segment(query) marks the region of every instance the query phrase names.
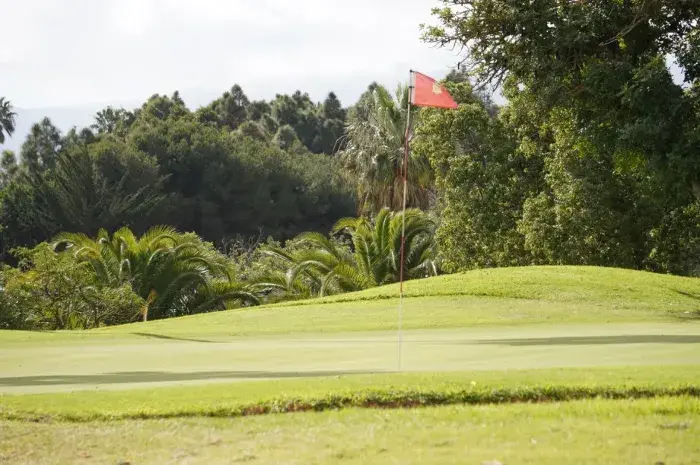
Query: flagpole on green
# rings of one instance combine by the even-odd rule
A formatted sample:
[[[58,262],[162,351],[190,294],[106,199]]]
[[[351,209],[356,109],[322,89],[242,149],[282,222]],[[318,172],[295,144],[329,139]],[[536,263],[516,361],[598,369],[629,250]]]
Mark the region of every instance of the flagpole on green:
[[[403,186],[402,219],[401,244],[400,251],[400,287],[399,298],[398,321],[398,338],[397,349],[398,371],[402,371],[402,325],[403,311],[404,289],[404,274],[405,252],[405,217],[407,201],[407,182],[409,154],[409,143],[411,119],[411,113],[413,97],[413,70],[409,70],[409,79],[408,98],[403,160],[401,172],[402,176]]]

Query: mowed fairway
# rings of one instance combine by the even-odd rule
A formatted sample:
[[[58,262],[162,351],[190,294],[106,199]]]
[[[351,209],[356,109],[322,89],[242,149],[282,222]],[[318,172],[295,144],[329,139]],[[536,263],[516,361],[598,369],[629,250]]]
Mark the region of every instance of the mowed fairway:
[[[0,437],[27,437],[23,443],[0,441],[0,458],[10,463],[103,463],[123,459],[138,463],[214,463],[222,459],[264,463],[463,463],[462,455],[477,464],[499,452],[512,463],[558,463],[555,457],[570,450],[581,454],[577,463],[630,462],[630,450],[654,463],[699,463],[700,449],[689,438],[697,436],[700,384],[700,280],[615,269],[576,267],[533,267],[478,271],[410,282],[405,307],[401,372],[397,373],[397,288],[392,286],[322,299],[77,332],[35,333],[0,331]],[[467,403],[476,405],[388,411],[359,410],[248,418],[230,418],[250,414],[376,406],[394,407]],[[547,405],[477,407],[481,403],[590,399],[600,396],[627,400],[581,401]],[[23,421],[29,419],[49,422],[31,430]],[[416,443],[415,455],[401,446]],[[41,457],[48,449],[60,451],[56,455]],[[50,446],[66,442],[73,444],[66,448]]]
[[[234,338],[219,338],[212,342],[162,339],[154,336],[137,338],[118,337],[76,344],[65,341],[35,345],[19,343],[3,348],[0,354],[0,391],[8,393],[24,393],[62,390],[130,388],[163,384],[276,378],[329,376],[390,372],[397,370],[397,340],[395,332],[357,332],[350,333]],[[404,334],[402,365],[404,371],[461,371],[633,365],[657,365],[700,364],[700,326],[686,323],[557,325],[443,330],[411,330]]]

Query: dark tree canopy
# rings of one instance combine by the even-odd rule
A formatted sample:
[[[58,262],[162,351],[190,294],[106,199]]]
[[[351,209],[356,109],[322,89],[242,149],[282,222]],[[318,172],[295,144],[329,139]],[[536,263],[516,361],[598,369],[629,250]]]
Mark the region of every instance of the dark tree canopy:
[[[444,0],[444,8],[434,10],[440,24],[424,29],[424,39],[435,44],[461,48],[469,78],[478,85],[499,84],[509,103],[494,113],[483,102],[466,106],[453,114],[429,113],[424,120],[422,146],[436,167],[443,211],[438,241],[450,269],[522,263],[558,263],[624,266],[687,274],[700,273],[700,215],[700,108],[698,75],[700,2],[685,0],[578,1]],[[682,67],[685,85],[675,83],[665,61],[673,56]],[[468,85],[456,72],[449,79]]]
[[[101,227],[111,231],[123,226],[131,227],[137,234],[156,224],[169,224],[182,231],[195,231],[207,240],[223,243],[230,238],[263,234],[285,240],[307,229],[327,231],[338,218],[352,214],[355,209],[352,191],[343,184],[337,164],[328,155],[344,132],[344,109],[332,93],[325,104],[314,104],[306,93],[279,96],[272,102],[258,101],[250,102],[240,86],[235,85],[218,99],[194,112],[189,110],[177,91],[171,96],[155,94],[136,110],[108,107],[98,112],[91,128],[75,128],[64,135],[46,118],[34,125],[23,146],[18,160],[12,152],[4,152],[0,172],[3,191],[0,198],[3,250],[18,246],[33,245],[63,230],[94,235]]]

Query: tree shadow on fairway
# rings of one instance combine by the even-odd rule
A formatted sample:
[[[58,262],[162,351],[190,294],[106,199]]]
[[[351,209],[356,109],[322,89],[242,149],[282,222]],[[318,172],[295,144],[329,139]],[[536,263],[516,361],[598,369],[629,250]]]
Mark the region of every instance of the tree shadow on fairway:
[[[216,343],[217,341],[206,340],[187,338],[178,337],[161,335],[157,334],[136,332],[134,333],[130,333],[139,336],[150,338],[169,340],[182,341],[190,342],[211,343]]]
[[[674,316],[677,318],[685,320],[693,320],[700,319],[700,294],[692,293],[680,290],[673,290],[678,294],[696,300],[698,303],[698,307],[693,311],[687,311],[683,313],[673,312]]]
[[[496,345],[524,346],[565,345],[603,345],[626,344],[700,344],[700,335],[616,335],[614,336],[597,336],[563,337],[533,338],[480,340],[477,344]]]
[[[335,370],[333,371],[286,372],[256,371],[221,371],[199,372],[122,372],[88,375],[58,375],[10,377],[0,378],[0,386],[10,386],[15,387],[61,385],[88,384],[114,384],[164,382],[189,381],[217,379],[263,379],[296,378],[318,377],[380,373],[386,371],[378,370]]]

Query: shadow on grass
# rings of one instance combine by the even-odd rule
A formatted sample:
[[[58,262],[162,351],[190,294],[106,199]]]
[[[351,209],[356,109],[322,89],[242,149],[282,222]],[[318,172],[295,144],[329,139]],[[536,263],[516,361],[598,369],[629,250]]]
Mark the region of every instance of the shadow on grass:
[[[138,332],[134,333],[130,333],[139,336],[150,338],[169,340],[184,341],[188,342],[211,343],[216,343],[217,341],[206,340],[186,338],[169,336],[162,335],[149,333],[141,333]]]
[[[8,377],[0,378],[0,386],[10,386],[14,387],[82,384],[113,384],[188,381],[216,379],[263,379],[316,377],[381,373],[381,370],[337,370],[335,371],[282,372],[254,371],[222,371],[200,372],[122,372],[88,375],[59,375]]]
[[[700,335],[621,335],[617,336],[592,336],[570,337],[529,338],[519,339],[505,339],[479,340],[477,344],[498,345],[523,346],[570,345],[603,345],[626,344],[700,344]]]
[[[692,311],[681,313],[674,312],[674,316],[679,319],[686,320],[700,320],[700,294],[692,293],[686,291],[678,290],[674,290],[677,294],[696,300],[698,303],[698,308]]]

